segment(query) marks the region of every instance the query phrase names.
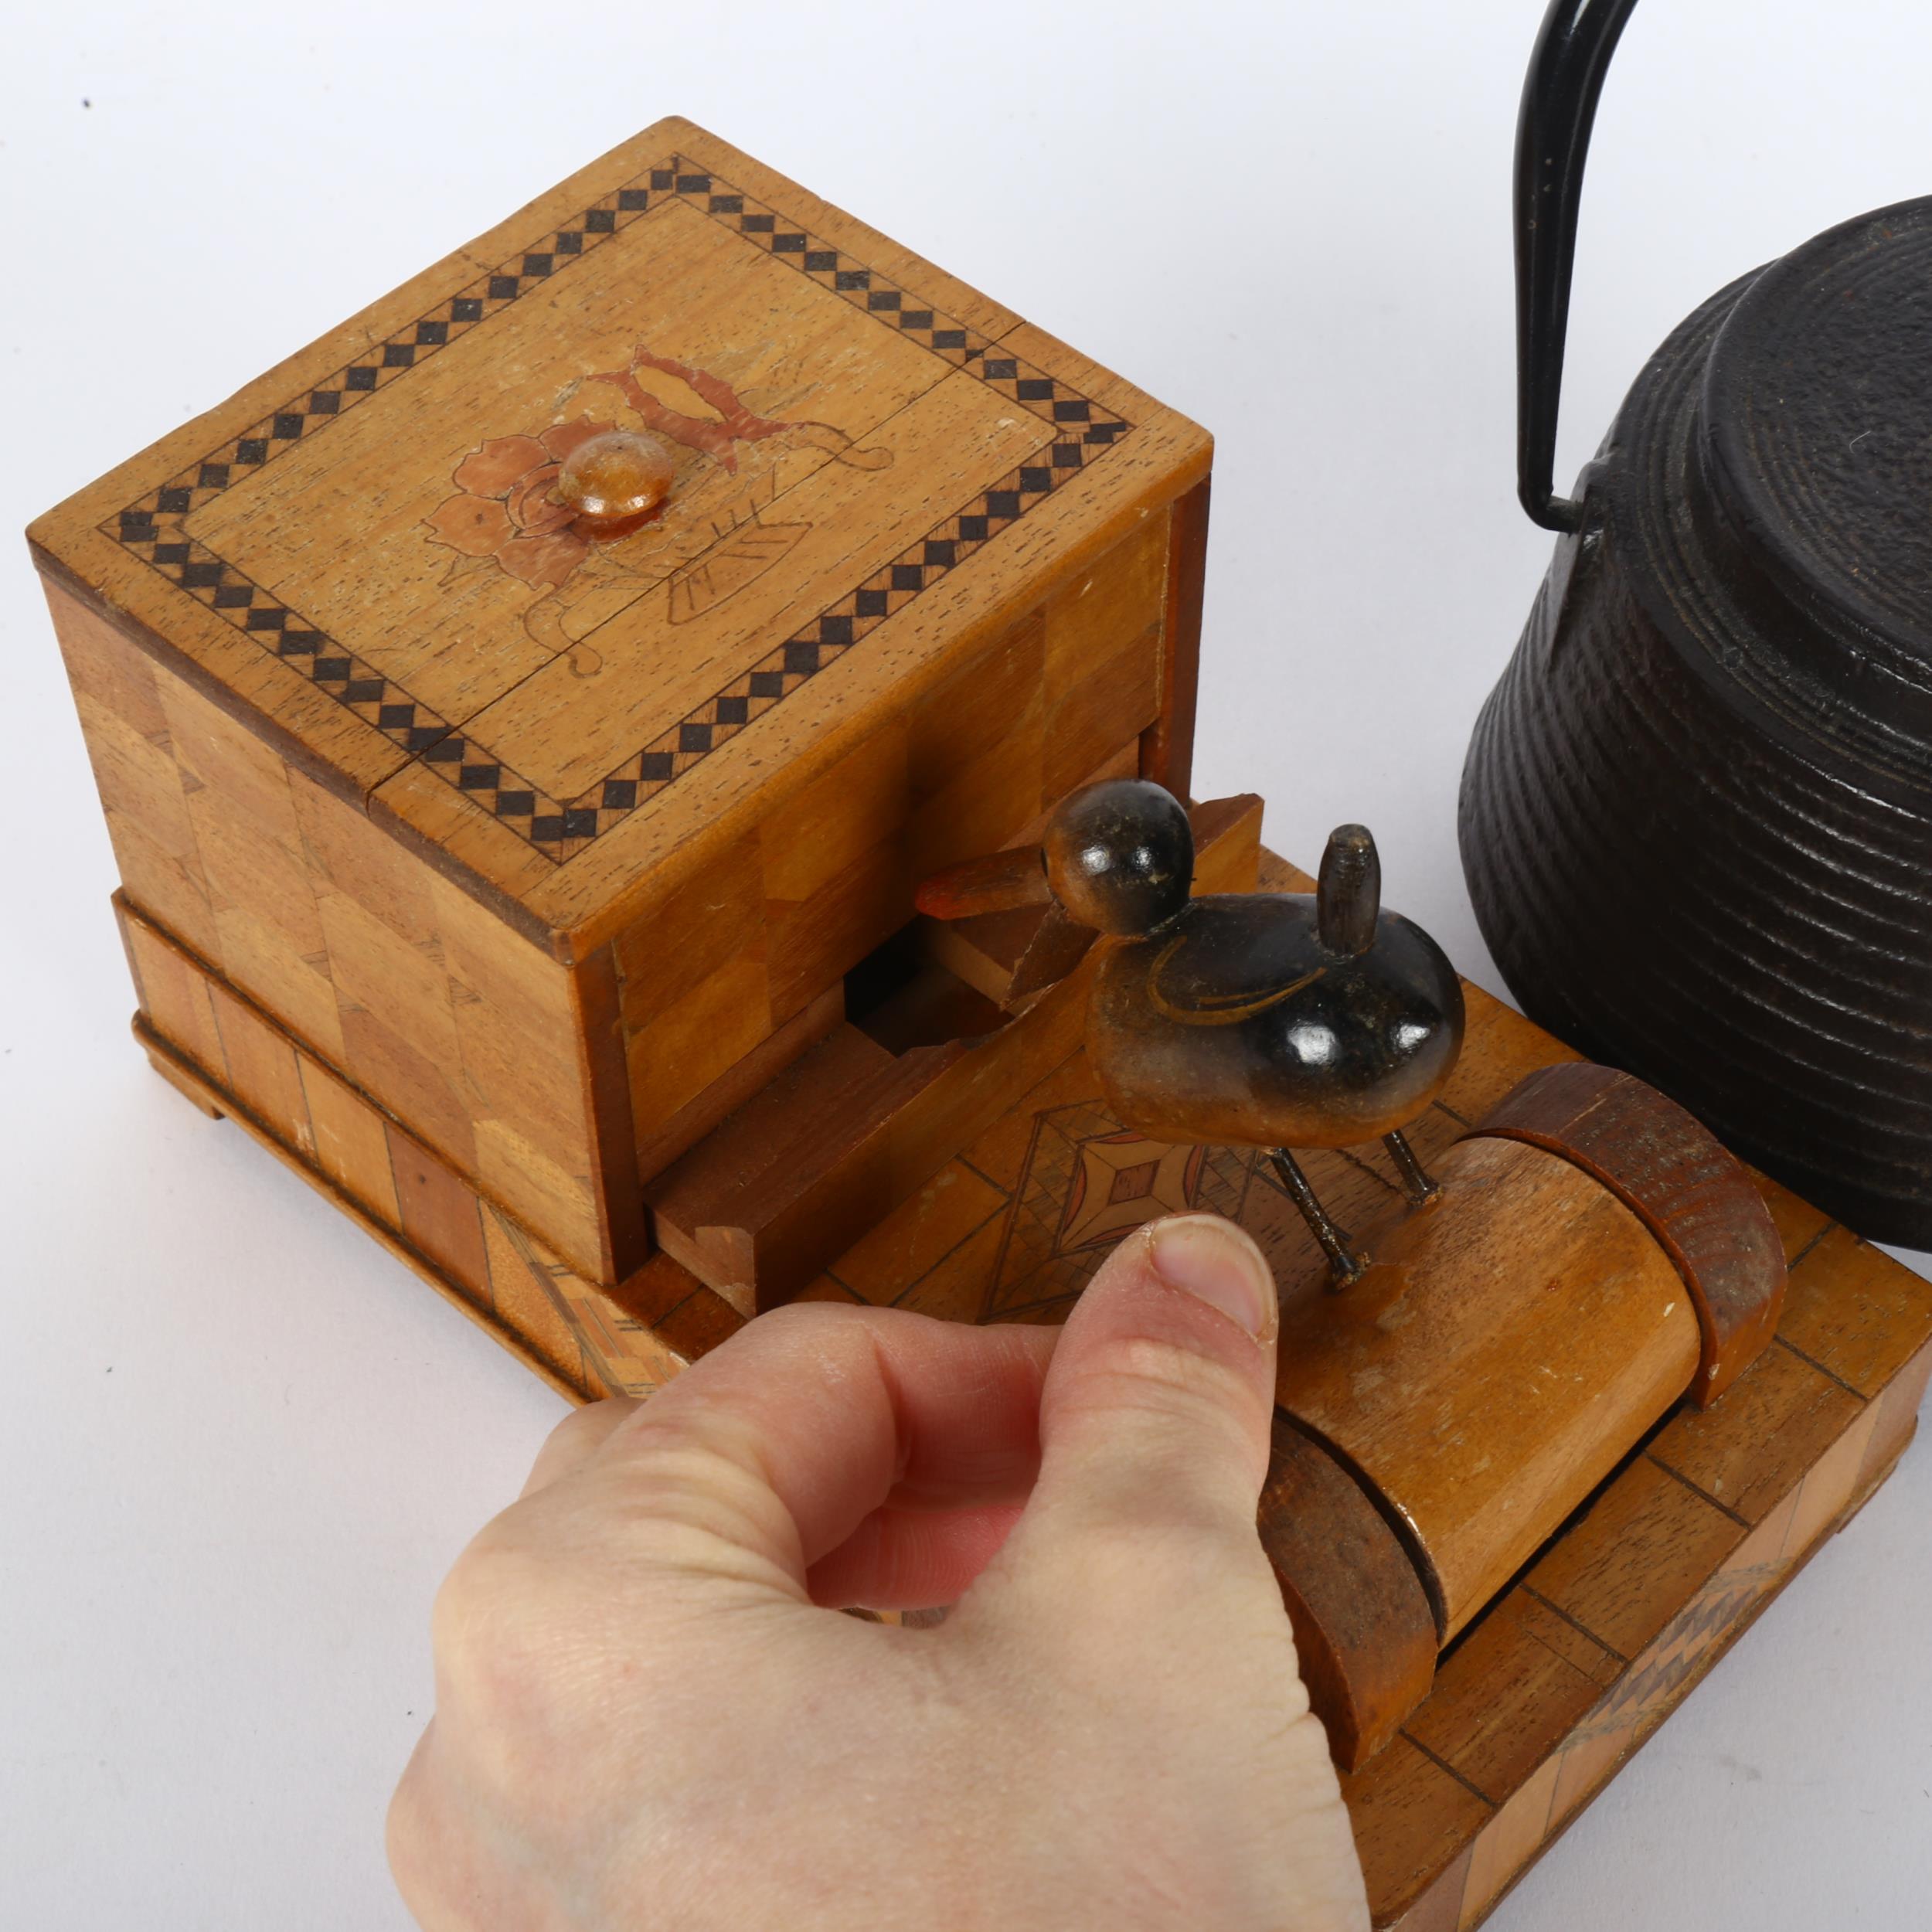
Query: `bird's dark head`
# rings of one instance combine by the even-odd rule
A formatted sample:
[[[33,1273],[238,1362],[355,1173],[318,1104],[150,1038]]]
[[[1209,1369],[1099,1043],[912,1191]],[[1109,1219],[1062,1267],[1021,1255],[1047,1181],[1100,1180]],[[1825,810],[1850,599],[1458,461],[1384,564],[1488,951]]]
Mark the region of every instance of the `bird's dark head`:
[[[1194,865],[1194,841],[1186,811],[1172,794],[1150,781],[1120,778],[1090,784],[1070,795],[1055,811],[1045,835],[1043,852],[1048,882],[1063,910],[1074,920],[1105,934],[1131,935],[1150,932],[1178,914],[1188,901]]]

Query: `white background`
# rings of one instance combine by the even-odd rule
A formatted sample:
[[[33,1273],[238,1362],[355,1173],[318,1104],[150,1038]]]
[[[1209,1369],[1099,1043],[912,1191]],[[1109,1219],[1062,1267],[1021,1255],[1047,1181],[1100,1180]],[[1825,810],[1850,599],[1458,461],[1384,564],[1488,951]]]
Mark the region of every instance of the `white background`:
[[[900,239],[1210,427],[1219,437],[1196,788],[1265,793],[1271,842],[1306,861],[1335,821],[1366,818],[1383,842],[1389,901],[1425,922],[1473,977],[1500,990],[1469,916],[1453,838],[1456,778],[1474,713],[1511,648],[1549,546],[1513,506],[1508,189],[1511,128],[1539,0],[1389,0],[1383,6],[887,2],[653,7],[94,5],[19,12],[0,80],[5,431],[0,525],[14,529],[658,116],[684,112]],[[471,1532],[509,1496],[563,1403],[231,1127],[206,1122],[151,1074],[125,1032],[131,996],[106,901],[115,879],[75,720],[23,547],[0,544],[5,607],[0,983],[0,1924],[30,1928],[401,1928],[380,1850],[384,1803],[427,1710],[426,1613],[435,1583]],[[1922,1447],[1495,1915],[1501,1929],[1920,1927],[1932,1916],[1932,1453]],[[1932,23],[1900,1],[1651,0],[1628,32],[1601,113],[1583,231],[1560,479],[1587,454],[1641,360],[1682,314],[1735,274],[1864,209],[1932,189],[1924,105]]]

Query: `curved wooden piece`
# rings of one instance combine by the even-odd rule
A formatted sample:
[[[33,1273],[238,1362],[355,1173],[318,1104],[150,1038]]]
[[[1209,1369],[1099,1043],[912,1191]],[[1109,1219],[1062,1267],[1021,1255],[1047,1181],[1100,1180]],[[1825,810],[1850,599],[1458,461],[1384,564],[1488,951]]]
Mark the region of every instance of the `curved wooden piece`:
[[[1271,1463],[1258,1510],[1260,1537],[1282,1589],[1311,1707],[1325,1726],[1334,1760],[1344,1772],[1355,1770],[1389,1739],[1433,1685],[1437,1644],[1435,1621],[1420,1580],[1400,1541],[1362,1489],[1332,1456],[1278,1411],[1274,1417]]]
[[[1768,1210],[1745,1168],[1692,1115],[1642,1080],[1610,1068],[1583,1061],[1543,1067],[1525,1079],[1471,1131],[1474,1137],[1514,1139],[1562,1155],[1611,1189],[1643,1221],[1675,1265],[1695,1303],[1702,1336],[1702,1359],[1689,1395],[1697,1407],[1707,1407],[1770,1343],[1782,1308],[1787,1279],[1782,1246]]]
[[[1346,1291],[1284,1301],[1277,1402],[1377,1496],[1413,1560],[1445,1643],[1477,1615],[1695,1379],[1699,1358],[1699,1322],[1671,1258],[1615,1192],[1561,1155],[1502,1138],[1468,1138],[1451,1147],[1437,1167],[1443,1194],[1433,1205],[1357,1234],[1370,1264]]]

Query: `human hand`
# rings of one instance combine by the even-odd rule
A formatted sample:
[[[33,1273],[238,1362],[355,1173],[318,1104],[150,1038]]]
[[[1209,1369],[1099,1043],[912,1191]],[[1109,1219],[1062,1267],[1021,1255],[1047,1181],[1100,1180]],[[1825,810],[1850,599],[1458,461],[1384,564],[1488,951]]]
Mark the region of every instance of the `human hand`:
[[[1369,1925],[1362,1879],[1321,1727],[1309,1712],[1280,1594],[1254,1528],[1269,1440],[1278,1311],[1265,1261],[1246,1234],[1211,1216],[1176,1216],[1131,1236],[1097,1273],[1063,1329],[969,1327],[894,1311],[811,1304],[767,1314],[644,1404],[611,1400],[567,1418],[541,1451],[522,1499],[485,1528],[452,1570],[434,1610],[437,1709],[391,1805],[389,1856],[404,1898],[427,1932],[564,1932],[906,1927],[1050,1932],[1084,1927],[1354,1932]],[[955,1604],[937,1628],[883,1626],[820,1606],[913,1607]]]

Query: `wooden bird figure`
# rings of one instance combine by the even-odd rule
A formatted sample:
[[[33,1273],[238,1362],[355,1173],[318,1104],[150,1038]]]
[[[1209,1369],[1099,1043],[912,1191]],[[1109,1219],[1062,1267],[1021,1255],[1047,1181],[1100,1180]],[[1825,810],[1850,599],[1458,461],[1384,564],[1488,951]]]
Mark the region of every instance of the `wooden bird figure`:
[[[1328,1258],[1336,1286],[1355,1279],[1365,1265],[1349,1236],[1325,1210],[1290,1149],[1383,1141],[1410,1199],[1420,1205],[1437,1191],[1401,1131],[1435,1098],[1455,1063],[1465,1022],[1459,980],[1441,949],[1420,927],[1380,907],[1379,864],[1372,837],[1359,825],[1339,827],[1328,841],[1315,895],[1235,894],[1189,898],[1195,849],[1186,811],[1168,792],[1145,780],[1113,780],[1083,787],[1057,808],[1036,857],[1060,915],[1100,935],[1086,1026],[1087,1052],[1111,1107],[1124,1121],[1155,1139],[1262,1148]],[[921,888],[921,908],[944,916],[984,906],[992,869],[1027,862],[1017,853],[981,862],[980,892],[966,890],[972,867],[957,868]]]

